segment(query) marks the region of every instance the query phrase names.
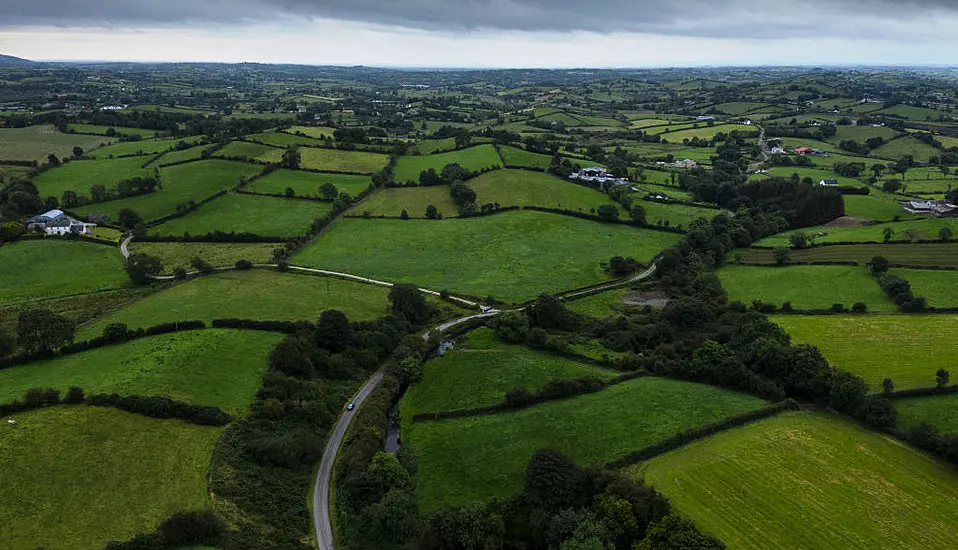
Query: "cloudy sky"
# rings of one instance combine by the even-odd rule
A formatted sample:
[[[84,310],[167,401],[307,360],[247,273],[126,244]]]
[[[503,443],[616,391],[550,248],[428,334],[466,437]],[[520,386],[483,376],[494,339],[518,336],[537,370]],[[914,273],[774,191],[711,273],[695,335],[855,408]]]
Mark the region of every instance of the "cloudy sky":
[[[761,0],[0,0],[0,53],[40,60],[86,60],[267,62],[394,66],[490,67],[622,67],[781,64],[958,64],[958,3],[954,0],[804,0],[796,3]]]

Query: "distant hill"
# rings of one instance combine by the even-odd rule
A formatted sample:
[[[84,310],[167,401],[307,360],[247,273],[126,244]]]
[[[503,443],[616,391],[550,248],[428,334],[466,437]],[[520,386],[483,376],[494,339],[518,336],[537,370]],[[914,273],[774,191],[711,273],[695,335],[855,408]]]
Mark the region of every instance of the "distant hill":
[[[12,56],[0,54],[0,66],[25,66],[34,65],[37,63],[32,61]]]

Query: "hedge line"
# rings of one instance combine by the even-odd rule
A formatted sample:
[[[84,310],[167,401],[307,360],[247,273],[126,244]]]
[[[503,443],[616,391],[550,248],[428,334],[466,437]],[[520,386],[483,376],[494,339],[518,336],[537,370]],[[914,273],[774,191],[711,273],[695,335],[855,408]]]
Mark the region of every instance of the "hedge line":
[[[887,394],[882,394],[882,396],[891,399],[915,397],[923,397],[941,395],[946,395],[958,393],[958,384],[954,385],[948,386],[942,388],[932,387],[910,389],[897,391]]]
[[[154,227],[166,222],[185,216],[195,211],[201,206],[210,202],[215,199],[227,194],[229,190],[222,190],[213,195],[191,205],[189,205],[177,212],[163,217],[152,220],[146,224],[149,227]]]
[[[418,413],[413,416],[413,422],[431,421],[470,417],[526,409],[545,402],[569,398],[598,392],[608,388],[640,377],[651,376],[649,372],[641,371],[627,373],[606,381],[592,378],[557,380],[550,381],[533,393],[523,388],[518,388],[507,392],[505,401],[489,406],[432,413]]]
[[[637,224],[629,220],[619,220],[621,219],[610,220],[604,219],[598,216],[581,212],[556,208],[533,206],[524,206],[523,209],[529,210],[546,212],[561,215],[565,215],[602,223],[632,226],[650,230],[658,231],[676,234],[685,234],[684,230],[672,227],[665,227],[648,224]]]
[[[107,544],[104,550],[161,550],[181,548],[189,546],[215,546],[219,544],[221,535],[227,532],[227,525],[211,510],[198,511],[178,512],[162,523],[155,532],[140,534],[127,541],[114,541]]]
[[[307,321],[265,321],[245,319],[229,318],[224,319],[216,319],[212,321],[212,328],[254,330],[276,332],[287,334],[293,334],[302,330],[311,330],[315,328],[313,324]]]
[[[800,404],[793,399],[789,398],[768,407],[747,413],[727,418],[721,421],[708,425],[683,431],[669,438],[633,452],[621,458],[609,462],[604,466],[608,469],[618,469],[637,464],[683,446],[691,442],[702,439],[720,432],[756,421],[778,415],[783,412],[800,410]]]
[[[937,239],[935,240],[917,240],[919,241],[905,240],[875,241],[842,241],[815,243],[811,243],[802,250],[822,247],[837,246],[870,245],[900,245],[923,244],[946,244],[958,242],[953,239],[945,241]],[[778,247],[768,246],[751,246],[750,248],[758,250],[774,250]]]
[[[288,241],[288,238],[275,236],[265,236],[248,233],[240,233],[215,231],[204,235],[172,236],[150,235],[138,238],[136,242],[147,243],[152,242],[156,243],[169,242],[180,242],[231,243],[284,243]]]
[[[326,203],[330,203],[334,202],[333,200],[304,196],[289,196],[279,193],[267,193],[247,191],[247,190],[241,188],[235,190],[236,193],[248,195],[261,196],[284,199],[308,201]]]

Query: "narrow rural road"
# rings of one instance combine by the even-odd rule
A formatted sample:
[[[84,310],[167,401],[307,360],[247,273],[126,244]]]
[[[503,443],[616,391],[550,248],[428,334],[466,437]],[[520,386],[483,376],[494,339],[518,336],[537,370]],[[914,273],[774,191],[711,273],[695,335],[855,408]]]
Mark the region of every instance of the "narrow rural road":
[[[654,264],[644,272],[638,274],[627,280],[618,282],[611,283],[607,285],[597,287],[576,292],[562,296],[563,299],[574,298],[586,294],[598,293],[621,286],[625,284],[629,284],[641,281],[653,275],[658,265]]]
[[[760,150],[763,156],[763,160],[766,161],[770,158],[770,150],[766,141],[766,132],[763,126],[756,123],[755,125],[760,129],[759,144]]]
[[[128,248],[129,243],[133,240],[133,235],[129,235],[120,243],[120,249],[121,253],[125,259],[129,259],[130,255]]]

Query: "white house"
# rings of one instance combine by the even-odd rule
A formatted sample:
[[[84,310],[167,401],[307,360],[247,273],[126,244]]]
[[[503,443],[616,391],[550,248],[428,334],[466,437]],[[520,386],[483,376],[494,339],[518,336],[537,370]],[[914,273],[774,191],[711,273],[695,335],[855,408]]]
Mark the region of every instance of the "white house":
[[[683,159],[685,160],[678,161],[674,163],[674,166],[680,168],[694,168],[698,166],[698,163],[690,159]]]
[[[597,166],[595,167],[583,168],[571,174],[569,179],[598,183],[602,184],[609,183],[613,183],[619,185],[628,185],[628,179],[619,178],[608,172],[602,168]]]
[[[819,182],[820,187],[821,186],[830,187],[835,187],[839,186],[839,182],[837,180],[833,179],[824,179]]]
[[[26,221],[27,229],[31,231],[42,231],[48,235],[82,234],[87,235],[92,235],[97,224],[81,222],[70,217],[60,210],[51,210],[43,214],[31,218]]]

